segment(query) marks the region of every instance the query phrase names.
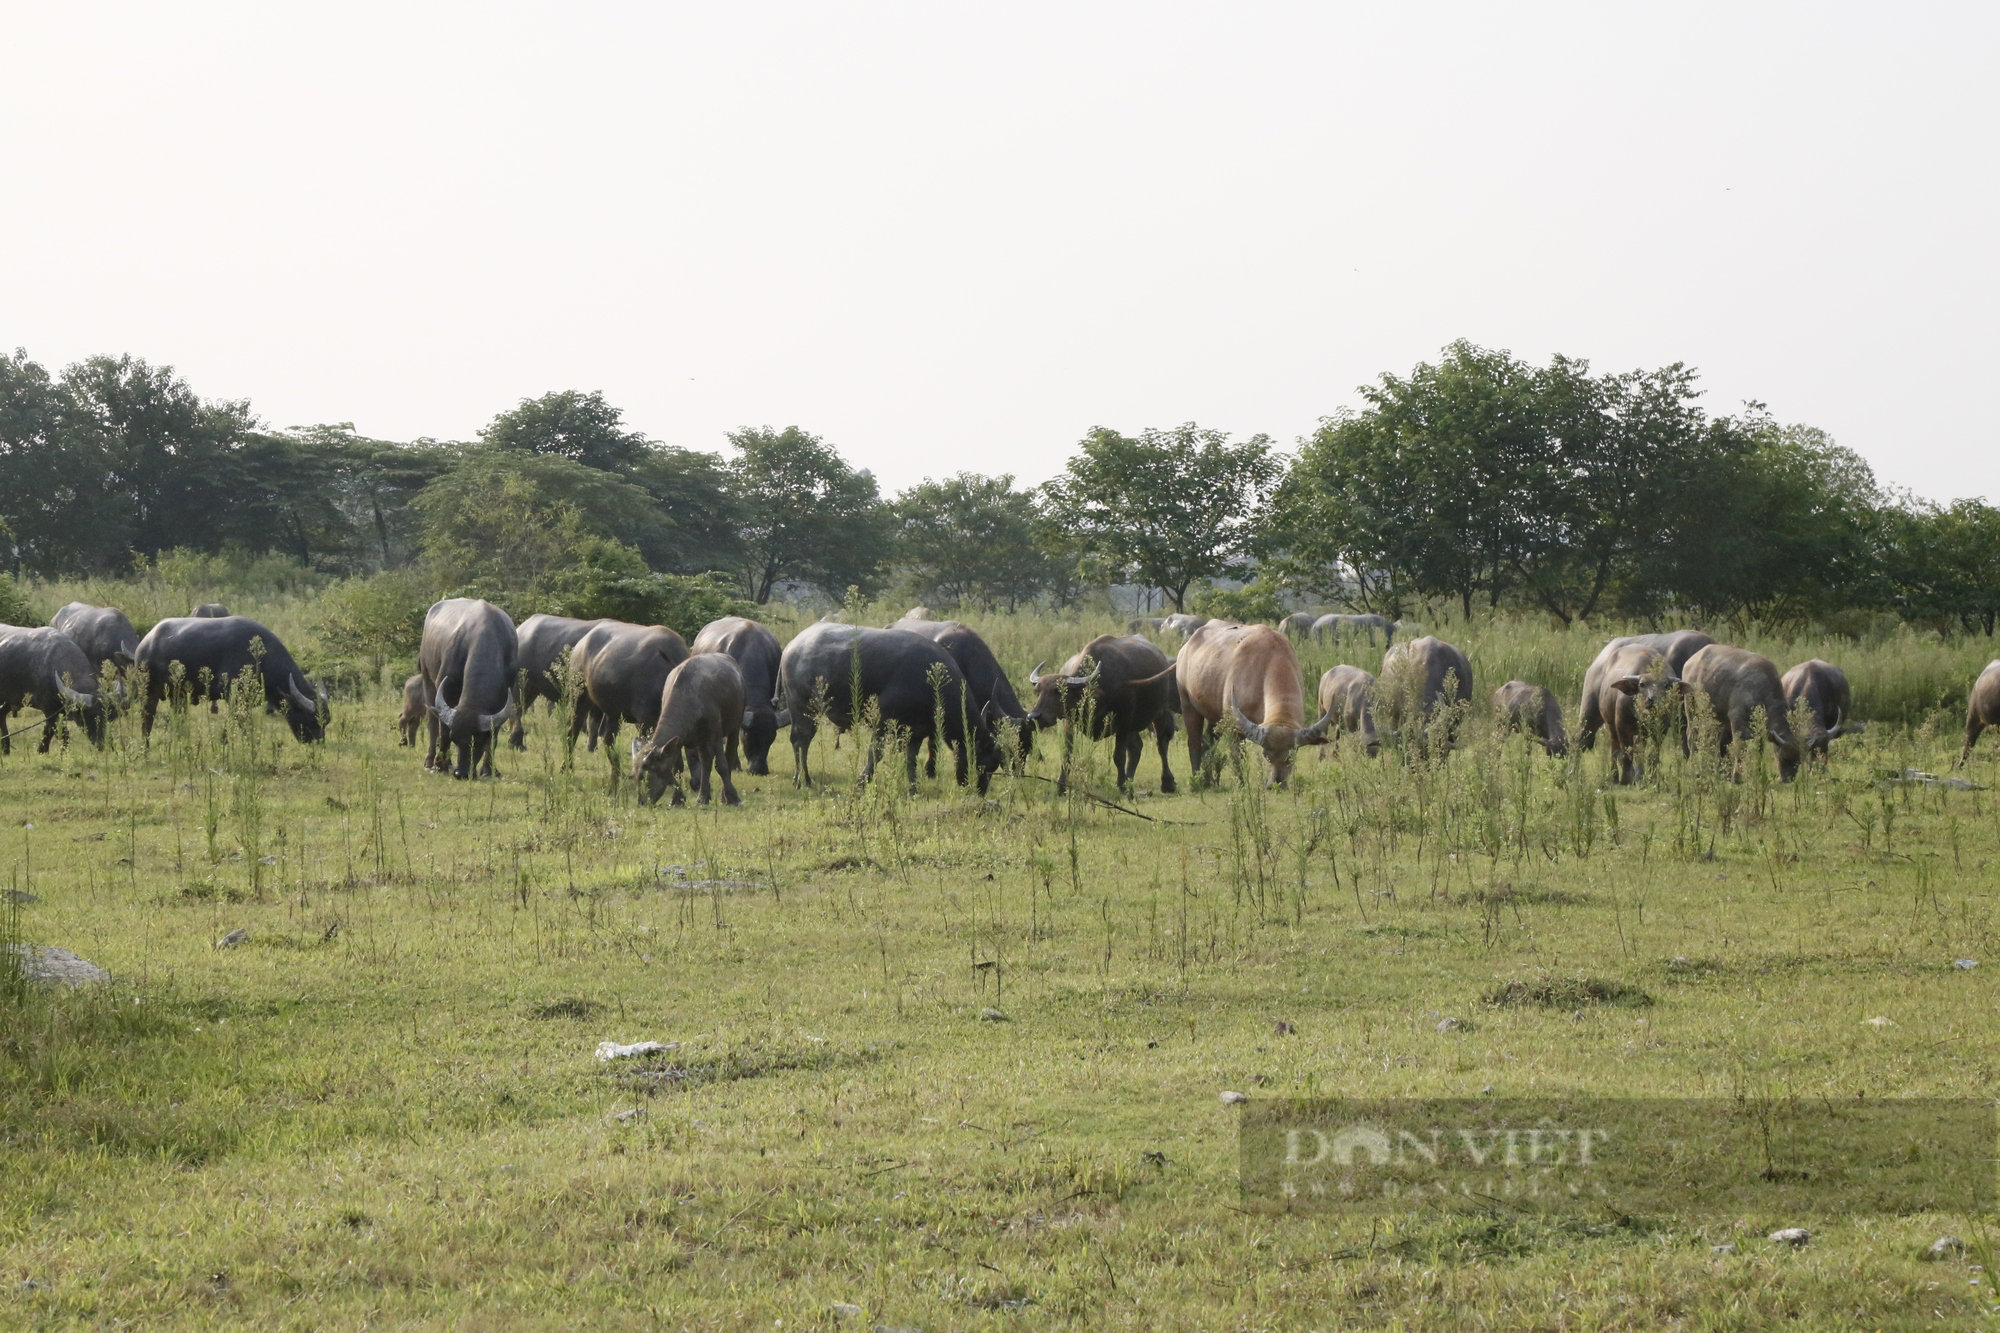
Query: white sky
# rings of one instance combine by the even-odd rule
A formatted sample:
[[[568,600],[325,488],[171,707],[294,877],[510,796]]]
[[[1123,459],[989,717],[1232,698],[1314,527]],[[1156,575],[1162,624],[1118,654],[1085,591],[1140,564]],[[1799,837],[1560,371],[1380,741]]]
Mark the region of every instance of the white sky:
[[[2000,493],[1994,412],[2000,10],[1990,4],[947,5],[70,5],[0,0],[0,339],[53,367],[101,350],[173,364],[206,396],[247,397],[271,425],[350,420],[371,436],[465,438],[519,398],[556,388],[601,389],[652,437],[711,450],[738,424],[803,425],[894,486],[964,468],[1048,477],[1088,427],[1200,424],[1292,441],[1381,371],[1404,372],[1458,336],[1540,360],[1559,350],[1614,370],[1683,360],[1700,368],[1716,411],[1754,397],[1862,452],[1884,479],[1935,497]]]

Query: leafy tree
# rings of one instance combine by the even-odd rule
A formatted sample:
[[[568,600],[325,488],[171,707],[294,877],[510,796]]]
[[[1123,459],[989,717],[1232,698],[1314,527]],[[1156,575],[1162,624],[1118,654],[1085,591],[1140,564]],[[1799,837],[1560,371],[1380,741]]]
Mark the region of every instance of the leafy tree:
[[[1235,572],[1247,551],[1254,514],[1279,470],[1265,435],[1232,445],[1225,433],[1188,424],[1172,430],[1147,430],[1135,439],[1098,426],[1085,437],[1063,473],[1044,487],[1052,521],[1071,531],[1099,573],[1162,588],[1180,610],[1194,581]]]
[[[566,390],[522,400],[515,408],[497,415],[482,433],[482,441],[491,447],[564,458],[591,467],[620,473],[632,468],[648,450],[644,435],[624,429],[621,410],[607,403],[602,393]]]
[[[426,610],[435,599],[435,588],[419,571],[408,569],[384,572],[373,577],[346,579],[321,593],[316,627],[328,649],[341,656],[370,659],[377,673],[388,660],[413,658],[419,649]]]
[[[954,606],[964,601],[990,606],[1004,603],[1010,611],[1033,597],[1047,584],[1049,560],[1037,544],[1035,496],[1032,492],[1014,489],[1012,475],[988,476],[965,472],[941,481],[927,480],[903,492],[894,502],[896,568],[916,598]]]
[[[1958,627],[1992,637],[2000,620],[2000,510],[1971,498],[1942,507],[1907,495],[1885,513],[1887,576],[1892,586],[1895,605],[1907,617],[1947,628]]]
[[[662,536],[646,548],[649,561],[658,569],[680,573],[739,568],[746,556],[739,536],[741,510],[731,491],[731,474],[718,454],[655,445],[647,450],[625,475],[648,494],[668,524]]]
[[[794,426],[778,432],[768,428],[744,428],[729,437],[738,454],[730,465],[731,486],[740,512],[745,591],[760,605],[768,602],[778,582],[790,580],[806,583],[838,601],[852,585],[866,593],[878,586],[890,545],[894,519],[882,503],[872,474],[852,469],[829,445]]]
[[[665,523],[646,491],[613,475],[558,456],[534,456],[480,448],[466,451],[451,470],[436,477],[412,502],[424,519],[424,551],[442,588],[474,582],[518,590],[542,586],[553,570],[577,562],[585,538],[614,541],[642,551],[658,537]]]

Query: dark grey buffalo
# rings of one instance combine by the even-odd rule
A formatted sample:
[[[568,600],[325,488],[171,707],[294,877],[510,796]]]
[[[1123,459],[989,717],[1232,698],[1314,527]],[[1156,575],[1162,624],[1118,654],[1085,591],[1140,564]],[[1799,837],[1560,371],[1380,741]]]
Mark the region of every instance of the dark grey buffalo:
[[[90,662],[94,678],[107,660],[120,669],[134,665],[139,640],[135,629],[123,612],[115,608],[96,606],[80,602],[71,602],[56,613],[48,625],[75,642]]]
[[[791,743],[796,757],[795,781],[809,786],[808,749],[822,719],[842,731],[852,728],[872,700],[882,724],[904,729],[907,778],[914,787],[919,750],[937,731],[938,714],[942,713],[945,743],[956,751],[956,776],[961,785],[967,781],[969,765],[976,764],[978,789],[983,793],[1000,761],[991,718],[974,709],[964,676],[950,654],[933,641],[915,634],[822,621],[808,627],[784,648],[780,670],[782,697],[791,715]],[[870,745],[866,774],[871,777],[883,743],[879,731]]]
[[[1819,758],[1825,758],[1831,739],[1860,733],[1864,725],[1851,718],[1851,691],[1845,674],[1836,666],[1816,658],[1795,665],[1785,672],[1781,680],[1788,709],[1803,700],[1810,722],[1810,731],[1807,742],[1808,752]]]
[[[517,630],[517,668],[526,674],[517,711],[513,719],[509,744],[516,749],[526,748],[522,717],[537,699],[546,699],[551,712],[563,697],[564,687],[559,671],[565,656],[600,620],[534,614],[520,624]]]
[[[419,654],[419,670],[430,699],[429,746],[425,761],[426,770],[442,772],[456,747],[455,778],[468,779],[477,771],[491,778],[495,732],[516,709],[517,636],[512,620],[501,609],[482,599],[456,598],[439,601],[427,612]]]
[[[1567,739],[1561,706],[1554,694],[1545,687],[1518,680],[1511,680],[1494,691],[1492,698],[1495,711],[1507,728],[1526,732],[1542,745],[1548,754],[1559,757],[1567,753]]]
[[[2000,658],[1988,663],[1976,680],[1969,697],[1964,746],[1958,763],[1962,766],[1969,758],[1976,741],[1986,727],[2000,726]]]
[[[1699,631],[1681,630],[1664,633],[1619,637],[1608,641],[1587,670],[1582,689],[1578,745],[1587,751],[1593,747],[1597,731],[1607,722],[1601,707],[1606,698],[1603,687],[1612,657],[1626,647],[1637,645],[1658,654],[1666,664],[1666,675],[1679,679],[1689,658],[1715,640]]]
[[[775,634],[760,622],[732,615],[705,625],[691,646],[693,654],[722,653],[734,659],[741,673],[744,697],[741,742],[750,774],[762,776],[769,774],[768,755],[779,729],[790,724],[790,716],[774,706],[782,648]]]
[[[680,774],[685,760],[702,804],[711,802],[711,767],[720,777],[725,804],[742,804],[731,777],[738,763],[739,736],[746,703],[743,675],[735,658],[721,652],[697,652],[672,669],[665,679],[656,722],[645,748],[634,750],[633,781],[645,783],[640,795],[641,804],[657,802],[669,784],[674,788],[673,806],[685,804]]]
[[[134,659],[146,678],[146,697],[142,714],[142,734],[149,736],[159,703],[175,691],[184,691],[188,700],[214,702],[227,695],[247,667],[260,677],[268,711],[280,711],[299,742],[323,741],[330,710],[324,691],[309,691],[308,682],[285,646],[271,630],[248,617],[228,616],[218,618],[174,617],[159,621],[139,643]]]
[[[1380,688],[1387,694],[1392,727],[1400,729],[1408,713],[1415,722],[1430,723],[1442,713],[1446,719],[1443,746],[1447,750],[1454,744],[1456,715],[1448,710],[1473,698],[1472,668],[1466,655],[1457,647],[1430,635],[1392,646],[1385,655]]]
[[[403,702],[398,724],[400,745],[413,748],[429,714],[431,700],[422,673],[410,675],[406,681],[403,691]]]
[[[1140,634],[1147,631],[1157,632],[1161,630],[1165,623],[1165,617],[1143,617],[1131,619],[1128,623],[1128,633],[1134,635]]]
[[[1035,726],[990,647],[973,629],[956,620],[938,621],[905,617],[889,628],[926,637],[949,653],[967,681],[972,708],[997,723],[1004,718],[1017,726],[1021,752],[1025,755],[1031,747]],[[927,761],[927,775],[936,776],[936,744],[933,739]]]
[[[1690,656],[1681,674],[1692,694],[1706,697],[1719,727],[1719,750],[1726,755],[1732,743],[1749,740],[1755,736],[1755,714],[1761,709],[1764,715],[1764,734],[1777,752],[1781,781],[1792,781],[1803,757],[1801,747],[1790,727],[1782,681],[1774,664],[1764,656],[1731,645],[1709,644]],[[1739,750],[1735,767],[1740,773],[1742,756]]]
[[[1381,636],[1384,648],[1393,643],[1398,627],[1383,616],[1372,614],[1330,614],[1317,618],[1312,627],[1312,635],[1317,641],[1338,643],[1344,640],[1365,638],[1371,647],[1375,645],[1377,633]]]
[[[1586,695],[1584,713],[1597,718],[1600,726],[1609,731],[1615,784],[1632,784],[1640,775],[1638,748],[1641,733],[1648,720],[1663,715],[1661,710],[1674,701],[1685,687],[1664,653],[1645,640],[1664,636],[1640,636],[1610,645],[1593,664],[1595,693]]]
[[[1353,665],[1341,664],[1327,670],[1320,680],[1318,691],[1318,711],[1333,718],[1332,727],[1336,732],[1355,735],[1370,757],[1378,755],[1380,742],[1372,710],[1377,680],[1373,674]],[[1330,751],[1322,751],[1322,758],[1328,757]]]
[[[1046,673],[1039,663],[1028,679],[1037,701],[1028,718],[1039,729],[1063,723],[1063,761],[1059,786],[1065,786],[1074,742],[1074,723],[1080,716],[1088,720],[1089,740],[1114,739],[1114,763],[1120,788],[1130,787],[1143,754],[1145,732],[1153,731],[1161,762],[1160,791],[1170,794],[1177,789],[1168,751],[1180,705],[1171,662],[1160,648],[1140,636],[1097,636],[1054,673]]]
[[[572,654],[572,667],[581,680],[569,732],[571,744],[587,726],[590,733],[589,750],[603,740],[615,779],[622,766],[612,746],[623,722],[633,722],[640,738],[651,731],[657,719],[667,674],[690,656],[688,646],[678,633],[665,627],[607,620],[599,622],[579,641]]]
[[[218,603],[204,603],[193,608],[189,618],[215,619],[228,617],[232,614],[225,605]]]
[[[1290,638],[1299,642],[1310,636],[1318,617],[1308,612],[1298,612],[1287,615],[1280,620],[1278,627]]]
[[[107,703],[101,696],[98,680],[85,653],[69,636],[52,627],[30,628],[0,625],[0,754],[10,753],[9,719],[27,706],[43,714],[43,734],[37,750],[46,754],[66,715],[81,722],[93,744],[101,747],[104,743]]]

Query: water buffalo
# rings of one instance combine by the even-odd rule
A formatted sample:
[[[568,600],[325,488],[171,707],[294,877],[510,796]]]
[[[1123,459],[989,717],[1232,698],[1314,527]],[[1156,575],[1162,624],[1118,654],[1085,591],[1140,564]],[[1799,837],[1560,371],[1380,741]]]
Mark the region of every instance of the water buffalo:
[[[893,624],[890,629],[919,634],[942,647],[953,659],[966,679],[974,709],[984,714],[989,703],[994,707],[990,719],[996,723],[1003,718],[1017,724],[1022,754],[1028,753],[1036,726],[1021,703],[1007,675],[988,645],[975,631],[956,620],[936,621],[906,618]],[[927,775],[935,776],[936,744],[933,740],[927,762]]]
[[[1057,788],[1066,790],[1077,715],[1087,716],[1091,741],[1114,737],[1114,762],[1119,788],[1128,788],[1137,772],[1148,728],[1154,733],[1162,767],[1160,791],[1171,794],[1177,789],[1168,754],[1179,704],[1172,664],[1162,650],[1143,637],[1103,635],[1095,638],[1054,673],[1044,673],[1045,663],[1038,664],[1028,680],[1037,702],[1028,719],[1039,729],[1063,723],[1063,761]]]
[[[821,717],[843,732],[853,727],[869,700],[875,701],[881,722],[906,729],[905,757],[908,780],[914,787],[919,749],[936,732],[937,716],[942,713],[946,743],[956,750],[956,779],[963,785],[968,775],[968,739],[976,762],[978,789],[983,793],[1001,759],[990,718],[973,707],[964,676],[950,654],[937,644],[916,634],[820,621],[786,644],[780,666],[782,697],[791,715],[791,743],[796,757],[795,782],[812,786],[807,755]],[[871,778],[883,740],[878,732],[870,746],[866,775]]]
[[[1296,641],[1302,641],[1310,635],[1318,617],[1308,612],[1296,612],[1283,617],[1278,623],[1278,628],[1290,638]]]
[[[71,602],[59,610],[49,622],[50,627],[72,639],[90,662],[94,680],[106,660],[121,669],[134,664],[139,640],[132,624],[122,611],[115,608],[96,606],[80,602]]]
[[[1331,715],[1339,732],[1357,736],[1370,758],[1378,755],[1380,742],[1372,710],[1376,679],[1374,675],[1356,666],[1341,664],[1327,670],[1319,681],[1318,702],[1321,712]]]
[[[1312,626],[1312,634],[1316,641],[1337,643],[1346,638],[1366,637],[1371,647],[1375,645],[1375,635],[1380,632],[1385,648],[1393,642],[1397,627],[1383,616],[1372,614],[1330,614],[1319,617]]]
[[[1777,751],[1781,781],[1789,782],[1795,776],[1801,760],[1801,746],[1790,728],[1783,685],[1775,665],[1762,655],[1729,645],[1709,644],[1691,655],[1681,673],[1690,691],[1706,696],[1720,729],[1720,751],[1726,755],[1732,742],[1749,740],[1753,735],[1753,715],[1759,708],[1765,713],[1765,734]],[[1735,768],[1740,772],[1741,752]]]
[[[1581,695],[1581,717],[1578,741],[1580,747],[1586,750],[1593,748],[1597,730],[1607,722],[1600,708],[1605,699],[1602,687],[1612,656],[1627,647],[1637,645],[1660,655],[1666,664],[1666,675],[1677,679],[1682,676],[1687,661],[1696,652],[1715,641],[1699,631],[1681,630],[1666,633],[1619,637],[1611,640],[1602,648],[1586,672]]]
[[[603,622],[596,619],[577,619],[537,613],[521,623],[517,629],[517,668],[526,674],[510,733],[510,747],[525,749],[523,716],[536,700],[546,699],[551,712],[563,697],[564,683],[558,674],[566,654],[594,627]]]
[[[1965,741],[1958,763],[1961,767],[1969,758],[1976,740],[1987,726],[2000,726],[2000,658],[1988,663],[1976,680],[1969,697]]]
[[[927,606],[919,605],[911,608],[904,613],[901,619],[908,620],[926,620],[931,618],[931,610]]]
[[[1632,784],[1640,775],[1637,752],[1642,726],[1686,688],[1664,653],[1637,637],[1600,654],[1593,666],[1597,678],[1595,698],[1586,697],[1587,709],[1610,734],[1615,784]]]
[[[741,741],[750,774],[762,776],[769,774],[768,755],[779,729],[791,723],[789,715],[776,709],[773,700],[777,687],[782,648],[774,633],[760,622],[732,615],[712,622],[701,630],[690,649],[695,654],[720,652],[734,659],[741,673],[745,703],[741,726]]]
[[[1209,621],[1207,617],[1178,613],[1163,617],[1161,628],[1162,632],[1171,632],[1186,636],[1193,633]]]
[[[666,676],[654,726],[647,744],[633,753],[633,779],[646,784],[640,795],[641,804],[657,802],[669,784],[674,787],[673,806],[685,804],[680,777],[685,756],[701,804],[711,802],[711,768],[719,773],[726,805],[742,804],[731,779],[738,762],[738,740],[747,699],[741,669],[733,656],[716,652],[697,652],[674,667]]]
[[[1847,678],[1839,668],[1818,658],[1795,665],[1784,673],[1781,681],[1788,709],[1798,701],[1803,700],[1811,720],[1811,729],[1807,742],[1808,753],[1824,759],[1831,740],[1841,736],[1859,734],[1864,725],[1851,719],[1851,695]]]
[[[1297,746],[1324,744],[1332,714],[1325,713],[1311,725],[1303,725],[1303,682],[1297,657],[1289,640],[1269,626],[1210,621],[1194,632],[1176,657],[1176,674],[1192,767],[1201,771],[1207,739],[1226,721],[1264,752],[1272,785],[1284,786],[1293,770]]]
[[[189,618],[201,618],[206,619],[227,618],[232,614],[225,605],[218,603],[204,603],[198,605],[191,610]]]
[[[66,714],[81,721],[93,745],[104,745],[107,703],[101,696],[98,679],[83,649],[67,635],[52,627],[29,628],[0,625],[0,754],[10,753],[9,715],[31,706],[43,715],[43,734],[37,750],[46,754]]]
[[[1455,742],[1456,704],[1470,701],[1474,691],[1471,665],[1465,654],[1455,646],[1429,635],[1392,646],[1385,655],[1381,677],[1389,702],[1392,728],[1402,729],[1406,712],[1415,711],[1411,721],[1431,725],[1440,714],[1445,715],[1442,749],[1448,752]]]
[[[1524,731],[1538,741],[1549,755],[1559,757],[1567,753],[1567,739],[1561,706],[1553,693],[1544,687],[1517,680],[1511,680],[1494,691],[1492,698],[1495,710],[1509,729]]]
[[[482,599],[456,598],[439,601],[427,611],[419,654],[419,667],[423,685],[430,697],[429,747],[424,765],[428,771],[442,771],[456,746],[455,778],[464,780],[479,772],[493,777],[494,733],[517,708],[516,672],[519,648],[514,624],[504,611]]]
[[[146,697],[142,714],[142,734],[149,737],[159,702],[174,688],[173,669],[177,664],[183,673],[179,687],[192,699],[213,702],[228,694],[243,669],[252,667],[261,679],[268,712],[281,710],[296,739],[306,743],[322,741],[330,714],[324,690],[307,693],[307,681],[283,643],[265,626],[244,616],[166,618],[157,623],[140,642],[134,656],[137,667],[146,673]]]
[[[1132,619],[1128,623],[1128,634],[1137,635],[1147,631],[1158,632],[1162,629],[1165,623],[1165,617],[1141,617]]]
[[[594,749],[601,738],[605,744],[615,780],[620,768],[618,756],[609,749],[624,721],[632,722],[642,738],[656,723],[667,674],[691,655],[679,633],[660,625],[645,626],[607,619],[598,623],[579,641],[572,654],[572,666],[581,681],[570,726],[571,743],[588,723],[591,735],[588,748]]]
[[[420,730],[429,714],[431,700],[422,675],[418,673],[408,678],[403,689],[403,702],[398,725],[400,738],[399,745],[406,747],[414,747]]]

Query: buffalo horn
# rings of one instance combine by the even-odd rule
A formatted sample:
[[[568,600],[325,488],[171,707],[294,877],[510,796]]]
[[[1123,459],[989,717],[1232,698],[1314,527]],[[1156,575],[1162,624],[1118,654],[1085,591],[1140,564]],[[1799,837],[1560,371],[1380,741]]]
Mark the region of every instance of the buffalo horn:
[[[1039,689],[1042,673],[1047,664],[1045,658],[1031,671],[1028,681],[1031,689]]]
[[[81,711],[86,710],[97,704],[94,696],[85,695],[73,689],[65,682],[59,679],[56,683],[61,696],[71,709]]]
[[[308,713],[315,712],[317,708],[317,702],[315,698],[306,694],[298,685],[298,678],[294,675],[287,678],[287,691],[293,703],[301,710]]]
[[[776,714],[775,726],[781,728],[791,725],[792,719],[791,710],[785,709]]]
[[[1333,719],[1333,713],[1330,709],[1317,721],[1297,733],[1297,743],[1301,745],[1324,744],[1326,732]]]
[[[1082,675],[1065,677],[1065,686],[1070,689],[1080,689],[1092,683],[1101,674],[1102,664],[1094,662],[1090,671]]]
[[[753,724],[755,716],[755,711],[746,707],[743,713],[741,722],[741,726],[745,729],[749,728]]]
[[[1229,708],[1230,719],[1238,730],[1248,739],[1260,746],[1265,744],[1268,733],[1267,727],[1250,721],[1233,703]]]
[[[510,692],[501,710],[495,714],[479,714],[479,730],[489,732],[495,730],[511,716],[514,705],[513,696]]]

